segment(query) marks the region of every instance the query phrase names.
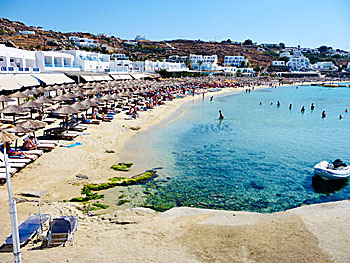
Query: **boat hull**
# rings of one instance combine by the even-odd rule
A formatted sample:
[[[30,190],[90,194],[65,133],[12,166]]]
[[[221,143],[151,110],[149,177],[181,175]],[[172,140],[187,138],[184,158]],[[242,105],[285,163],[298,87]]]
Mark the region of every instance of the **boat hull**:
[[[350,176],[350,168],[348,167],[347,167],[340,169],[333,169],[329,168],[329,166],[328,162],[324,161],[315,165],[314,169],[314,173],[326,180],[341,180],[348,179]]]

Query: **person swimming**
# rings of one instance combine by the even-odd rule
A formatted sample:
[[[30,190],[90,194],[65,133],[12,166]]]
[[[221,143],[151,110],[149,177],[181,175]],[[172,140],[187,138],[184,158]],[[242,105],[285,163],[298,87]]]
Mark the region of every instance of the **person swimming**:
[[[259,105],[262,105],[262,102],[260,102]]]
[[[289,110],[292,110],[292,104],[289,104]]]
[[[311,106],[311,107],[312,112],[315,108],[314,103],[312,103]]]
[[[322,118],[326,118],[327,115],[325,110],[324,112],[323,110],[322,114]]]
[[[222,120],[224,119],[224,117],[221,110],[219,110],[219,119]]]
[[[302,106],[301,111],[303,114],[305,111],[305,106]]]

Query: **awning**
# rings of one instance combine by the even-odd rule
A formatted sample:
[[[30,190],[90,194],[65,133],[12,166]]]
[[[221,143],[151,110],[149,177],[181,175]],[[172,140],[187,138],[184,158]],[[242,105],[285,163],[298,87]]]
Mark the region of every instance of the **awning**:
[[[0,75],[0,90],[17,90],[21,88],[21,84],[20,86],[17,81],[14,77],[14,75]]]
[[[34,78],[35,77],[46,84],[46,85],[50,85],[74,83],[75,82],[64,74],[33,74]]]
[[[16,79],[19,85],[23,87],[39,86],[40,84],[38,80],[32,76],[27,74],[22,74],[24,75],[16,75],[14,76]]]
[[[136,79],[140,79],[148,77],[148,76],[143,73],[132,73],[130,74],[132,78]]]
[[[134,79],[128,74],[118,74],[121,79],[124,80],[129,80]]]
[[[80,75],[81,78],[88,82],[95,81],[95,79],[90,75]]]
[[[121,80],[122,78],[117,74],[110,74],[111,77],[115,80]]]

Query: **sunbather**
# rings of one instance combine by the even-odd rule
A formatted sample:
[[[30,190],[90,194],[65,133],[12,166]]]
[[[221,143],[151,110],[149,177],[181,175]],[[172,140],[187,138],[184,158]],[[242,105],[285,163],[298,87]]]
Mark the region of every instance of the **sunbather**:
[[[10,157],[27,158],[33,160],[37,158],[37,156],[35,155],[27,154],[23,152],[20,152],[16,150],[12,150],[10,146],[8,145],[6,145],[6,152],[9,157]]]
[[[29,140],[24,141],[26,142],[24,143],[22,148],[25,150],[37,150],[37,146],[35,142],[34,141],[34,136],[31,136],[27,139]]]

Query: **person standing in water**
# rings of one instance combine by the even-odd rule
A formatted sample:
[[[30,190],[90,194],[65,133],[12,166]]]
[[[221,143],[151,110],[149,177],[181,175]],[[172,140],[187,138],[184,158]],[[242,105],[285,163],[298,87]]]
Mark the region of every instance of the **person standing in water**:
[[[224,117],[221,110],[219,110],[219,119],[222,120],[224,119]]]
[[[305,111],[305,106],[302,106],[301,111],[303,114]]]
[[[339,120],[340,120],[344,117],[342,115],[339,115]]]
[[[280,107],[280,101],[277,102],[277,107]]]
[[[315,108],[314,103],[312,103],[311,106],[311,107],[312,112]]]
[[[210,101],[213,101],[213,96],[211,96]]]
[[[289,110],[292,110],[292,104],[289,104]]]
[[[326,118],[327,115],[325,111],[323,111],[322,114],[322,118]]]

